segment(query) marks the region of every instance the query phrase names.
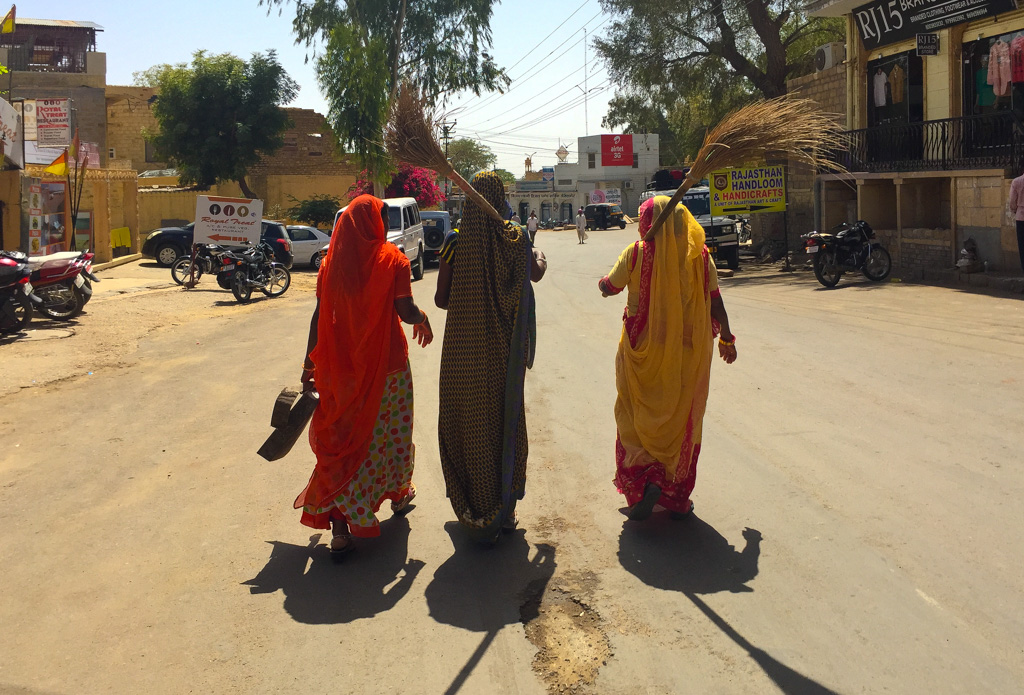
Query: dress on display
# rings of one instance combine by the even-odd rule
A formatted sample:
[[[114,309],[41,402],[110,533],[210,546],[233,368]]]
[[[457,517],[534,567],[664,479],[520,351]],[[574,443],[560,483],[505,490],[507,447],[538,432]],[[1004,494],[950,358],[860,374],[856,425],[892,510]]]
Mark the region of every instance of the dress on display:
[[[873,86],[874,98],[874,105],[877,107],[882,107],[886,106],[886,87],[888,84],[888,78],[884,71],[878,71],[874,76]]]
[[[892,99],[892,103],[901,103],[904,99],[905,73],[901,66],[897,63],[893,68],[889,75],[889,81],[891,89]]]
[[[1012,82],[1017,83],[1024,82],[1024,34],[1019,34],[1009,43]]]
[[[1004,96],[1008,94],[1011,81],[1010,48],[1008,44],[1000,39],[997,39],[990,49],[987,83],[991,85],[996,96]]]

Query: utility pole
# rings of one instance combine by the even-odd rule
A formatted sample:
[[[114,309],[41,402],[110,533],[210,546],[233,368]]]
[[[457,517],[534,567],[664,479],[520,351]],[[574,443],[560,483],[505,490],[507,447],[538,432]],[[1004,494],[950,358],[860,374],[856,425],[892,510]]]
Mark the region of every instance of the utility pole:
[[[584,95],[585,117],[585,136],[589,136],[588,101],[588,73],[587,48],[587,34],[585,26],[583,31],[584,35]]]
[[[442,129],[442,138],[444,142],[445,153],[446,161],[449,156],[449,143],[451,136],[454,132],[454,128],[458,121],[453,121],[450,123],[446,120],[441,123]],[[446,175],[445,186],[445,192],[446,198],[451,196],[451,184],[450,180]]]

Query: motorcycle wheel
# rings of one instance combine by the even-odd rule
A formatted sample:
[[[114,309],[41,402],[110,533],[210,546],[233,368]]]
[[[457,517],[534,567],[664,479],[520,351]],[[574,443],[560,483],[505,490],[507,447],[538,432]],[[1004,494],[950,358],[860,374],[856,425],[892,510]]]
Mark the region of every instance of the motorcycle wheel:
[[[32,305],[30,300],[21,293],[17,293],[0,301],[0,333],[16,333],[24,329],[31,322],[32,312]]]
[[[288,270],[282,266],[275,266],[271,267],[268,273],[269,277],[265,288],[260,288],[263,293],[269,297],[277,297],[282,295],[290,287],[290,274]]]
[[[194,271],[194,280],[198,281],[202,274],[202,264],[198,262],[194,263],[190,257],[186,256],[182,256],[173,263],[171,267],[171,273],[173,281],[178,285],[182,285],[191,277]]]
[[[234,296],[239,303],[246,303],[250,301],[252,292],[252,288],[248,285],[246,273],[240,270],[235,272],[231,278],[231,289]]]
[[[58,296],[54,294],[55,289],[47,288],[51,291],[38,292],[43,300],[43,304],[37,308],[46,317],[56,320],[71,320],[80,314],[84,307],[84,295],[73,285]]]
[[[871,281],[878,282],[885,279],[891,271],[891,258],[889,253],[882,247],[877,245],[873,245],[869,254],[865,261],[862,271],[865,277]]]
[[[816,255],[813,264],[814,273],[819,283],[828,288],[836,287],[842,275],[842,271],[838,267],[834,252],[821,251]]]

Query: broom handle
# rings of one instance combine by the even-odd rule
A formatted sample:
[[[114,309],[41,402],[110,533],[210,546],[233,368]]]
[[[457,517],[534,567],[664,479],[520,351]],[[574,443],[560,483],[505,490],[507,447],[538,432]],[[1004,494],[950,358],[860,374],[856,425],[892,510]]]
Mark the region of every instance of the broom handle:
[[[669,203],[664,208],[652,225],[651,229],[647,232],[643,238],[644,241],[653,240],[657,232],[673,212],[676,206],[680,203],[687,191],[697,182],[687,177],[672,196]]]
[[[463,190],[467,197],[471,198],[477,205],[497,221],[503,225],[505,220],[476,189],[473,188],[454,168],[448,165],[446,175],[451,179]]]

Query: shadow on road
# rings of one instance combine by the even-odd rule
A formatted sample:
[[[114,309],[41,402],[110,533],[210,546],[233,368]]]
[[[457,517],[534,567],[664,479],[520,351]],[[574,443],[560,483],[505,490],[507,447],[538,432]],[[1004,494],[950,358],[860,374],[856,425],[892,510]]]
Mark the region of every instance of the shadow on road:
[[[425,593],[431,617],[438,622],[472,631],[485,633],[481,642],[445,692],[450,695],[459,691],[503,626],[521,622],[521,607],[529,598],[543,593],[555,570],[555,547],[539,543],[531,559],[529,545],[522,530],[502,537],[495,548],[484,548],[467,538],[457,522],[449,522],[444,526],[452,540],[455,553],[437,569]]]
[[[406,517],[393,517],[381,523],[381,537],[359,542],[359,546],[339,565],[332,562],[327,545],[318,545],[322,534],[311,535],[309,544],[304,546],[269,540],[272,549],[270,559],[256,577],[243,583],[250,586],[250,594],[274,593],[280,589],[284,594],[284,608],[295,621],[307,624],[338,624],[371,617],[391,609],[406,595],[425,563],[415,559],[407,559],[410,527]]]
[[[681,592],[727,636],[744,649],[781,691],[790,695],[835,695],[833,691],[780,662],[751,643],[697,595],[727,591],[733,593],[754,592],[748,584],[757,576],[761,537],[760,531],[744,529],[745,548],[738,550],[712,526],[694,515],[681,522],[671,522],[665,514],[643,524],[626,522],[620,535],[619,561],[624,568],[649,586],[665,590]]]

